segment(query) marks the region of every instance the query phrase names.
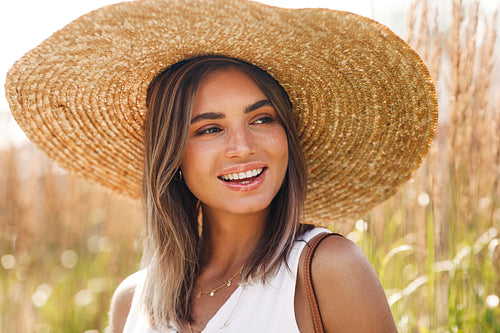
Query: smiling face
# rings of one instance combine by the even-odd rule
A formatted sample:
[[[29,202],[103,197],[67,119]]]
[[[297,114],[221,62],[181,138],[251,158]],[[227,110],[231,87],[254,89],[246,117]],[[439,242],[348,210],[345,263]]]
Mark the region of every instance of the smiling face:
[[[189,189],[201,202],[205,213],[213,210],[230,214],[251,214],[267,209],[280,188],[287,170],[288,158],[288,148],[286,132],[275,109],[256,83],[242,70],[233,67],[229,67],[208,74],[200,81],[193,103],[190,128],[181,167],[185,181]]]

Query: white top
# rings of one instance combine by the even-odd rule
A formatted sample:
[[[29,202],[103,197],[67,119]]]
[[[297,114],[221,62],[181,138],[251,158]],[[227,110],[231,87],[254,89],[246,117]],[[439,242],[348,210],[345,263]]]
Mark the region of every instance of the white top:
[[[250,332],[254,333],[259,332],[281,332],[285,333],[299,332],[295,317],[294,298],[299,258],[306,243],[303,241],[308,241],[321,232],[330,232],[326,229],[320,228],[315,228],[306,232],[294,245],[288,258],[289,270],[284,262],[275,276],[271,278],[264,284],[260,282],[243,284],[239,286],[206,325],[202,333],[222,332],[226,333],[235,332],[241,333]],[[144,269],[130,276],[137,280],[137,286],[132,300],[131,307],[124,329],[123,333],[159,333],[159,331],[153,330],[142,310],[142,296],[146,273]],[[176,330],[168,330],[161,333],[174,333]]]

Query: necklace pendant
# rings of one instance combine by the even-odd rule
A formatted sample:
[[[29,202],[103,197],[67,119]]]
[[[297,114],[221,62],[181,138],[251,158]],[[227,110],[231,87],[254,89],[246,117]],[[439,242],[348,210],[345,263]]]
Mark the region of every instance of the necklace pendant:
[[[195,297],[200,298],[201,297],[201,293],[197,293],[197,296]]]
[[[227,286],[227,287],[231,286],[231,281],[228,281]]]
[[[212,293],[211,291],[209,295],[213,297],[215,293],[213,290]]]

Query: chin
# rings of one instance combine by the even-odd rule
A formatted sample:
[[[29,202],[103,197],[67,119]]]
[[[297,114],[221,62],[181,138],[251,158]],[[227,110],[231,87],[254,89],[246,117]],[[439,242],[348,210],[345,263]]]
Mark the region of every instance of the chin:
[[[270,206],[272,200],[265,200],[260,202],[250,203],[246,200],[243,204],[241,201],[229,201],[223,206],[216,207],[208,205],[204,205],[206,208],[224,212],[231,215],[242,215],[240,216],[255,214],[267,210]]]

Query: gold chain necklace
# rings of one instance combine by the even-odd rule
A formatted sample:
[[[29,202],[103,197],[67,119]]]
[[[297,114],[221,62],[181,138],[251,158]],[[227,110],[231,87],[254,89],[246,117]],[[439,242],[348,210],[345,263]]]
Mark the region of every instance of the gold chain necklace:
[[[196,297],[199,298],[200,298],[202,294],[207,294],[212,297],[214,296],[216,292],[222,289],[222,288],[231,286],[232,280],[234,280],[238,274],[240,274],[242,271],[244,266],[242,266],[229,280],[219,286],[214,289],[207,291],[199,291],[195,289],[193,289],[196,294],[197,294]]]
[[[236,309],[237,309],[241,299],[245,291],[245,285],[243,285],[243,288],[237,300],[235,305],[226,321],[224,322],[222,327],[219,328],[219,330],[223,329],[229,326],[230,325],[230,321]],[[190,333],[200,333],[205,329],[199,330],[197,330],[193,328],[190,322],[188,322],[188,326],[190,330]],[[241,268],[240,271],[242,270]]]
[[[200,333],[203,331],[194,330],[190,323],[188,321],[189,330],[190,328],[190,333],[196,333],[194,332],[198,333]]]

